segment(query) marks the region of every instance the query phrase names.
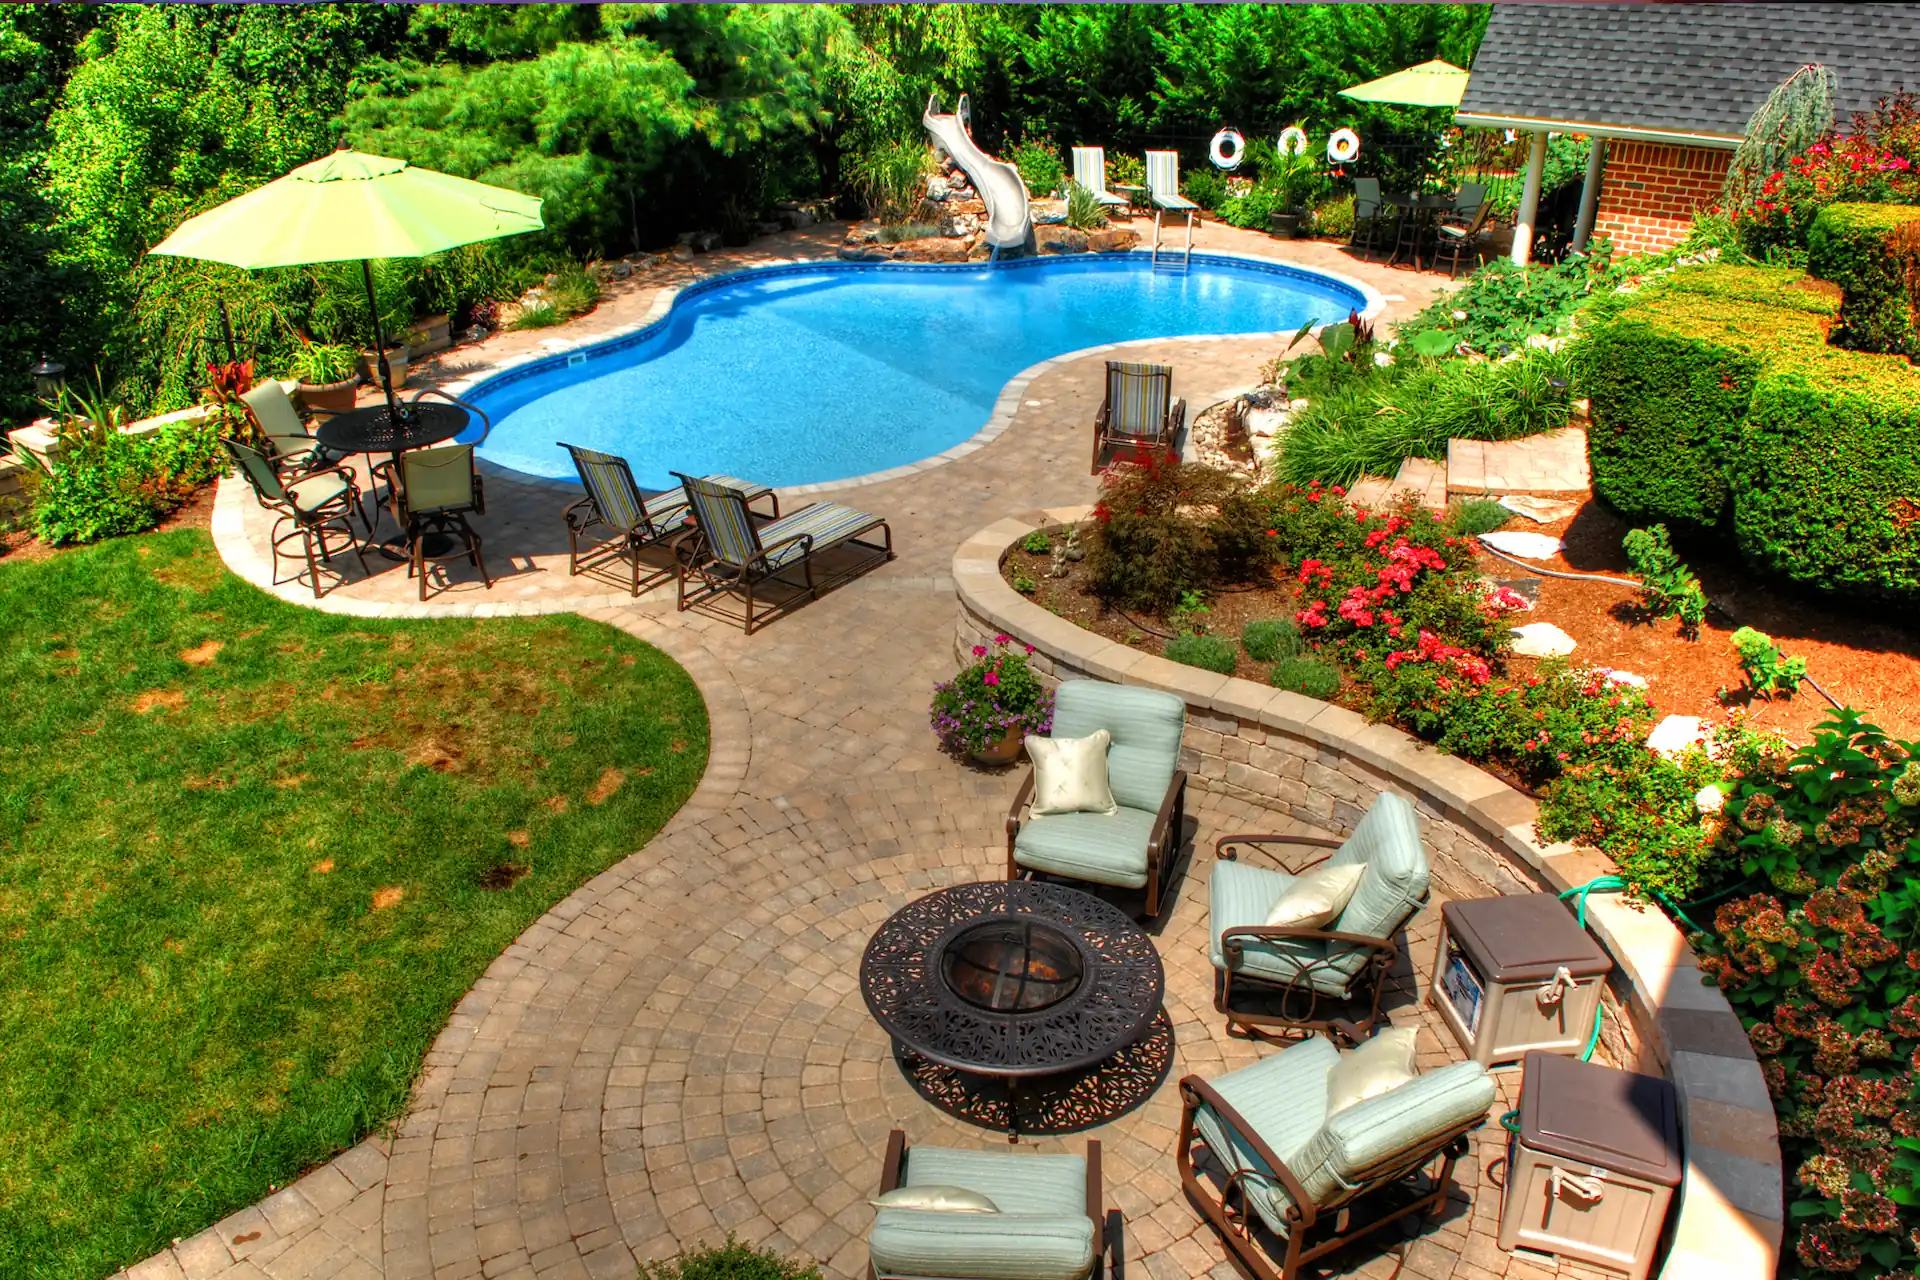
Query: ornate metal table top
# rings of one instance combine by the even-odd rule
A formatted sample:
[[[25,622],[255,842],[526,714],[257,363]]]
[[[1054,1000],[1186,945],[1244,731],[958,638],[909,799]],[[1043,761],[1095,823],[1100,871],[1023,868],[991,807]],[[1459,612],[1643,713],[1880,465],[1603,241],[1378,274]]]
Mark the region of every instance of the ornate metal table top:
[[[395,453],[439,443],[457,436],[471,420],[467,410],[451,404],[414,403],[402,406],[402,416],[397,420],[385,402],[340,414],[320,425],[316,434],[321,444],[335,454],[374,453]]]
[[[1049,1075],[1088,1068],[1142,1037],[1161,1005],[1165,981],[1162,963],[1148,935],[1124,912],[1092,895],[1062,886],[1024,881],[990,881],[953,886],[919,898],[882,923],[866,949],[860,971],[862,991],[872,1015],[898,1042],[942,1065],[977,1074],[1008,1077]]]

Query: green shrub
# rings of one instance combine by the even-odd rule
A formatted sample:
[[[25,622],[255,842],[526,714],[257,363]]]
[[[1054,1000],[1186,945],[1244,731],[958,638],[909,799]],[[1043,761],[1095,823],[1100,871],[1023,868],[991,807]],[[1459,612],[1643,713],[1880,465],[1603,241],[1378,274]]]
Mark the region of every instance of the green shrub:
[[[1137,187],[1144,185],[1145,177],[1144,159],[1140,155],[1123,152],[1110,152],[1106,154],[1107,174],[1107,183],[1110,190],[1119,186]]]
[[[890,244],[929,237],[939,234],[939,227],[934,224],[916,221],[907,221],[884,225],[875,232],[877,242]]]
[[[928,177],[934,172],[935,164],[928,146],[916,138],[879,143],[865,150],[849,154],[841,160],[843,175],[864,206],[869,217],[886,224],[908,221],[921,211],[926,202]]]
[[[1141,465],[1114,468],[1104,477],[1102,500],[1095,506],[1085,559],[1097,597],[1123,607],[1170,611],[1190,595],[1203,596],[1223,582],[1244,580],[1265,570],[1274,549],[1266,535],[1266,512],[1236,476],[1199,465],[1170,463],[1154,455]]]
[[[1438,329],[1475,351],[1497,354],[1502,347],[1517,347],[1533,335],[1564,333],[1572,316],[1595,296],[1612,288],[1624,274],[1624,268],[1614,263],[1608,242],[1596,240],[1590,252],[1553,265],[1536,264],[1522,268],[1503,256],[1476,270],[1462,288],[1441,296],[1396,331],[1403,342],[1424,331]]]
[[[1702,828],[1694,800],[1699,790],[1719,776],[1704,751],[1695,750],[1676,761],[1650,753],[1628,764],[1588,763],[1571,766],[1545,788],[1540,805],[1539,832],[1547,840],[1577,840],[1611,856],[1635,893],[1657,892],[1682,899],[1695,895],[1704,886],[1724,877],[1725,855],[1716,855],[1710,834]]]
[[[1164,646],[1164,656],[1171,661],[1227,675],[1233,674],[1237,664],[1237,656],[1231,643],[1217,636],[1187,633],[1175,636]]]
[[[1021,143],[1011,150],[1005,158],[1016,166],[1032,197],[1043,198],[1050,196],[1062,187],[1066,172],[1058,152],[1042,142],[1030,140]]]
[[[1322,236],[1345,238],[1352,234],[1354,226],[1354,209],[1352,195],[1344,195],[1321,202],[1313,209],[1313,227],[1315,234]]]
[[[1032,554],[1047,554],[1051,547],[1051,539],[1048,533],[1042,529],[1035,529],[1028,533],[1021,541],[1022,549]]]
[[[1704,528],[1722,523],[1731,507],[1727,462],[1737,450],[1741,425],[1761,370],[1780,342],[1816,343],[1818,314],[1833,311],[1831,299],[1795,287],[1803,277],[1789,269],[1716,267],[1676,271],[1666,283],[1643,291],[1605,322],[1588,329],[1574,348],[1576,381],[1591,400],[1588,451],[1594,494],[1630,519],[1671,521]]]
[[[1920,375],[1899,358],[1822,348],[1784,357],[1758,382],[1731,469],[1735,477],[1734,530],[1741,551],[1754,563],[1789,580],[1827,591],[1866,596],[1920,593]]]
[[[698,1248],[668,1259],[643,1262],[639,1269],[639,1280],[822,1280],[818,1267],[768,1251],[756,1250],[729,1235],[724,1246]]]
[[[1513,518],[1513,513],[1496,500],[1487,498],[1468,498],[1453,503],[1448,510],[1447,522],[1450,529],[1457,537],[1474,538],[1481,534],[1498,530]]]
[[[83,429],[63,434],[63,448],[32,478],[34,531],[41,540],[58,546],[145,531],[178,507],[197,489],[225,471],[225,458],[212,427],[203,423],[171,423],[151,435],[135,436],[112,430]]]
[[[1660,523],[1647,528],[1630,530],[1623,540],[1623,549],[1633,569],[1641,578],[1641,604],[1647,614],[1655,618],[1673,617],[1679,620],[1683,632],[1692,635],[1704,620],[1707,600],[1697,577],[1685,566],[1671,546],[1669,531]]]
[[[563,317],[570,318],[591,310],[600,301],[601,291],[599,285],[581,263],[569,262],[554,273],[550,282],[544,286],[546,293]]]
[[[1905,205],[1838,203],[1825,206],[1814,218],[1808,234],[1808,266],[1810,274],[1838,285],[1844,291],[1838,322],[1831,335],[1834,344],[1862,352],[1920,355],[1920,337],[1916,337],[1915,312],[1920,305],[1920,207]]]
[[[1257,619],[1247,624],[1242,633],[1241,642],[1249,657],[1256,661],[1271,663],[1297,656],[1302,652],[1303,643],[1297,626],[1289,619]]]
[[[1339,669],[1331,663],[1321,659],[1304,656],[1296,656],[1281,660],[1271,669],[1270,682],[1276,688],[1324,701],[1339,693],[1342,681]]]
[[[567,318],[551,299],[537,299],[529,305],[523,306],[508,327],[513,330],[533,330],[556,326],[563,323]]]
[[[1243,193],[1222,199],[1216,211],[1220,220],[1244,229],[1265,230],[1270,227],[1272,214],[1283,211],[1282,194],[1274,185],[1257,184]]]
[[[337,344],[307,343],[301,345],[287,361],[288,376],[308,385],[326,385],[345,381],[354,375],[357,356],[355,350],[349,345]]]

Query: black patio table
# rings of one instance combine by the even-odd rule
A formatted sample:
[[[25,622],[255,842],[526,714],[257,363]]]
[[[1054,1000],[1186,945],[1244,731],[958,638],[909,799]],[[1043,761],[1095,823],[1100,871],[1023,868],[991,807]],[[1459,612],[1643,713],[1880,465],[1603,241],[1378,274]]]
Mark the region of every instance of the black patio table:
[[[386,453],[392,466],[388,484],[398,483],[400,453],[441,443],[458,436],[472,419],[467,410],[451,403],[415,403],[395,406],[382,401],[337,415],[319,426],[315,435],[322,447],[335,456]],[[380,544],[379,551],[393,559],[407,559],[404,532]],[[453,542],[443,535],[430,535],[429,555],[444,552]]]
[[[1421,245],[1439,214],[1454,207],[1456,197],[1453,193],[1419,194],[1384,194],[1383,203],[1402,211],[1411,220],[1409,225],[1399,236],[1393,253],[1387,261],[1389,266],[1400,260],[1402,250],[1410,247],[1415,270],[1421,269]]]
[[[1159,1014],[1165,987],[1163,964],[1147,933],[1122,910],[1088,893],[1054,884],[1019,880],[961,884],[937,891],[908,904],[878,927],[866,950],[859,970],[862,992],[871,1013],[902,1049],[959,1072],[1006,1081],[1009,1137],[1017,1135],[1015,1099],[1020,1080],[1087,1070],[1142,1040]]]

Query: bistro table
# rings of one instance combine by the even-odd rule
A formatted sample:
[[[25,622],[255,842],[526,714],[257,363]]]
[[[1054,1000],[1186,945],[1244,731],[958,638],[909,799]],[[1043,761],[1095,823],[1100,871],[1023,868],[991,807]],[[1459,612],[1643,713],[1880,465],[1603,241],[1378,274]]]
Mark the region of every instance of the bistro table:
[[[452,439],[465,429],[472,417],[467,410],[452,403],[415,403],[393,406],[383,401],[339,414],[319,426],[316,435],[321,446],[334,456],[388,454],[390,469],[388,479],[389,488],[399,482],[399,457],[405,451],[427,447]],[[407,559],[405,531],[384,541],[378,549],[393,559]],[[427,548],[430,555],[442,552],[454,541],[444,535],[433,535],[436,544]]]
[[[1165,981],[1162,962],[1148,934],[1122,910],[1086,892],[1048,883],[1017,880],[961,884],[930,893],[903,908],[878,927],[859,967],[862,993],[874,1018],[903,1050],[955,1071],[1005,1081],[1009,1141],[1017,1137],[1016,1093],[1021,1080],[1095,1068],[1144,1039],[1160,1011]]]
[[[1450,193],[1420,194],[1386,194],[1381,198],[1384,203],[1401,211],[1405,219],[1393,253],[1386,262],[1390,266],[1399,261],[1403,250],[1410,249],[1415,270],[1422,269],[1421,245],[1439,214],[1454,207],[1456,196]]]

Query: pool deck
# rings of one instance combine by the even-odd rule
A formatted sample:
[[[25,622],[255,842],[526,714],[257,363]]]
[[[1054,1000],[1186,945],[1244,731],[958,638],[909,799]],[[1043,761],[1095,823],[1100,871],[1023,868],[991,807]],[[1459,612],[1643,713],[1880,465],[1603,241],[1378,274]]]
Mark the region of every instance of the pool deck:
[[[930,888],[1004,873],[1003,814],[1020,775],[965,768],[937,751],[924,719],[930,686],[952,674],[956,606],[949,569],[959,543],[1002,516],[1090,502],[1096,486],[1086,467],[1103,352],[1043,366],[1021,389],[1004,430],[988,445],[939,467],[837,491],[833,497],[891,519],[899,558],[746,636],[727,620],[675,611],[670,586],[633,600],[605,580],[567,577],[559,490],[492,475],[481,529],[498,581],[490,593],[463,566],[425,607],[397,564],[339,586],[320,607],[370,616],[443,616],[576,610],[659,645],[695,677],[709,705],[713,752],[700,788],[654,840],[556,905],[487,969],[432,1047],[409,1110],[389,1134],[369,1139],[260,1203],[130,1269],[141,1280],[465,1277],[632,1278],[636,1263],[727,1237],[809,1256],[834,1280],[865,1275],[864,1237],[886,1132],[904,1127],[912,1142],[1005,1149],[1005,1141],[931,1106],[903,1077],[857,991],[857,958],[878,921]],[[1211,1005],[1205,891],[1213,840],[1224,831],[1300,829],[1262,809],[1196,791],[1197,849],[1155,931],[1167,971],[1168,1079],[1142,1104],[1081,1135],[1023,1140],[1022,1149],[1079,1150],[1088,1136],[1104,1141],[1109,1205],[1122,1213],[1125,1272],[1135,1280],[1227,1280],[1235,1274],[1219,1241],[1182,1197],[1173,1163],[1180,1074],[1217,1075],[1273,1051],[1229,1036]],[[1413,1239],[1394,1230],[1331,1257],[1322,1273],[1445,1280],[1593,1275],[1576,1267],[1503,1254],[1494,1244],[1496,1133],[1482,1130],[1458,1172],[1458,1197]],[[833,252],[841,231],[830,228],[780,236],[742,253],[711,256],[667,279],[619,282],[596,313],[562,330],[504,334],[441,359],[431,377],[467,377],[541,345],[630,326],[692,273]],[[1278,344],[1262,338],[1144,343],[1128,354],[1170,362],[1192,410],[1251,384]],[[1388,297],[1389,317],[1418,310],[1445,278],[1357,263],[1332,245],[1287,243],[1209,225],[1202,246],[1269,253],[1366,279]],[[1408,929],[1411,956],[1394,981],[1395,1018],[1420,1028],[1423,1063],[1446,1060],[1451,1045],[1422,1004],[1439,912],[1437,898]],[[242,488],[228,481],[215,508],[215,542],[234,571],[262,582],[264,520]],[[311,606],[311,592],[291,583],[276,593]]]

